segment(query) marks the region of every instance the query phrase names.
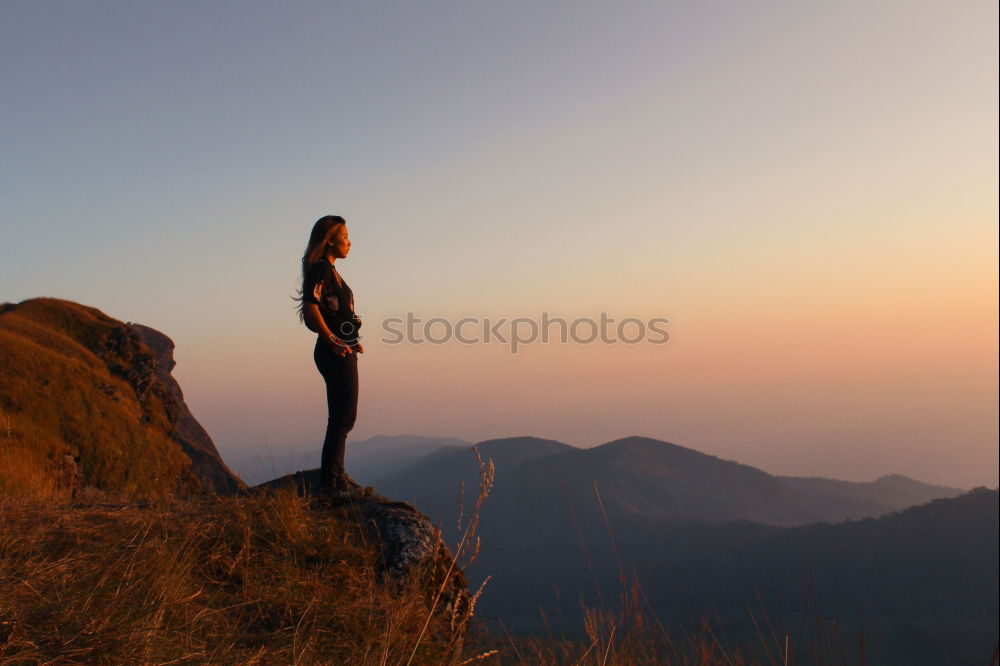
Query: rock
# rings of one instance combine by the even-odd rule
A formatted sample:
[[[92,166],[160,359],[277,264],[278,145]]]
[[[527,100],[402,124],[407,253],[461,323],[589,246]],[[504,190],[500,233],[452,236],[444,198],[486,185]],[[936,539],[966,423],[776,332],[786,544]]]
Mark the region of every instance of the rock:
[[[382,582],[403,581],[414,575],[423,576],[430,604],[441,591],[435,611],[443,617],[460,617],[469,609],[470,595],[465,575],[456,563],[439,530],[427,516],[406,502],[395,501],[373,492],[349,499],[325,499],[319,493],[319,470],[309,470],[288,475],[253,487],[250,492],[263,492],[292,485],[301,496],[314,498],[313,507],[319,510],[329,507],[349,506],[352,514],[364,525],[370,538],[380,545],[382,556],[376,572]]]
[[[155,374],[166,388],[176,405],[176,414],[171,438],[179,444],[192,462],[194,473],[208,490],[221,494],[246,493],[246,485],[231,472],[221,458],[210,436],[195,418],[184,401],[181,388],[171,373],[176,364],[172,354],[176,346],[168,336],[152,328],[138,324],[129,324],[130,329],[137,335],[139,340],[156,355]]]

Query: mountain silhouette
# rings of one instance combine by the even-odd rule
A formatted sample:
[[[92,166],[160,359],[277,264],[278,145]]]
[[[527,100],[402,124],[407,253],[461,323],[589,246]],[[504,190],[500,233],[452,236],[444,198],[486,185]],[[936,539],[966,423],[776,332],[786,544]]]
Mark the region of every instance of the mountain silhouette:
[[[832,521],[848,518],[855,519],[885,514],[906,507],[925,503],[933,499],[958,496],[962,491],[956,488],[926,484],[898,474],[884,476],[870,482],[850,482],[817,477],[777,477],[783,485],[793,489],[801,496],[803,502],[808,502],[811,510],[816,515],[826,515],[825,520]]]
[[[783,477],[660,440],[633,435],[586,450],[531,437],[493,440],[476,445],[483,458],[495,461],[495,487],[482,509],[479,531],[483,546],[469,573],[473,587],[488,575],[492,578],[479,604],[484,617],[499,617],[513,633],[570,632],[584,625],[579,600],[593,608],[615,602],[621,592],[621,572],[637,576],[657,615],[675,629],[696,630],[703,614],[717,618],[722,630],[752,653],[759,641],[748,615],[759,591],[767,609],[790,635],[801,631],[802,601],[809,588],[812,563],[821,613],[853,636],[860,634],[866,594],[870,594],[869,623],[870,652],[887,664],[918,663],[922,650],[934,655],[964,639],[962,655],[982,657],[983,644],[995,640],[996,607],[997,493],[983,490],[963,495],[959,489],[934,486],[896,475],[860,483],[818,478]],[[466,508],[475,494],[478,466],[472,450],[440,451],[376,483],[380,491],[412,502],[439,523],[447,539],[457,539],[458,488],[463,483]],[[961,663],[950,658],[933,663]]]
[[[396,497],[427,508],[422,510],[433,518],[456,518],[460,489],[466,498],[475,498],[479,483],[479,469],[471,447],[440,449],[398,472],[375,482],[377,488]],[[492,460],[495,471],[495,482],[498,487],[515,483],[512,472],[524,463],[574,449],[570,446],[558,441],[527,436],[486,440],[475,445],[484,460]]]
[[[440,450],[454,450],[470,446],[469,442],[455,438],[406,435],[385,436],[381,435],[358,441],[350,441],[347,448],[346,463],[351,475],[361,483],[370,483],[376,479],[391,475],[418,461],[425,456]]]
[[[742,520],[786,526],[875,516],[942,497],[956,496],[962,490],[928,485],[896,475],[868,483],[774,476],[756,468],[651,438],[630,436],[585,450],[549,440],[527,437],[493,440],[476,445],[484,458],[492,458],[496,467],[495,489],[484,512],[499,523],[550,522],[564,519],[568,505],[589,521],[602,520],[594,499],[599,492],[604,512],[615,517],[634,516],[649,520],[692,520],[718,522]],[[399,472],[375,482],[380,489],[411,502],[446,525],[457,516],[456,492],[463,482],[467,496],[478,479],[475,457],[465,449],[421,460]]]

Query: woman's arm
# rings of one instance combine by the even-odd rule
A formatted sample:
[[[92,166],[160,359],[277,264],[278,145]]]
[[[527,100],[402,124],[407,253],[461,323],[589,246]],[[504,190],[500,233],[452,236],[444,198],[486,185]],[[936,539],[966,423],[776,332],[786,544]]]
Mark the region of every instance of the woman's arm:
[[[304,322],[310,330],[317,333],[331,348],[335,353],[342,356],[353,353],[353,350],[347,345],[339,341],[328,328],[320,312],[318,305],[306,301],[303,305],[303,314]]]

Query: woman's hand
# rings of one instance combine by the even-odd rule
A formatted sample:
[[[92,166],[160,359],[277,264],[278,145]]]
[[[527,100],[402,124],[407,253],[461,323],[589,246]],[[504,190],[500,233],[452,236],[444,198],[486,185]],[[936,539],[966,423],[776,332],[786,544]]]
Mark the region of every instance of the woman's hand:
[[[328,345],[329,345],[334,354],[342,358],[354,352],[349,346],[341,342],[332,333],[325,338]]]
[[[359,353],[364,353],[364,349],[362,344],[359,341],[356,346],[356,352]]]

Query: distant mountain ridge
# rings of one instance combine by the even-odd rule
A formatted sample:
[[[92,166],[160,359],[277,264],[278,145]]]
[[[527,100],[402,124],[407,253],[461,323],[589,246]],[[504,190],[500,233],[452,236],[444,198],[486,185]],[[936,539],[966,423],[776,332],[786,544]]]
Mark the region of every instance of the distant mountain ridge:
[[[821,511],[823,503],[838,502],[847,518],[861,518],[866,516],[884,514],[910,506],[922,504],[934,499],[958,496],[965,491],[960,489],[924,483],[899,474],[884,475],[871,482],[855,482],[835,480],[822,477],[800,477],[778,476],[780,482],[802,494],[808,496],[813,503],[819,505],[815,510]]]
[[[469,442],[457,438],[408,435],[387,436],[381,435],[362,440],[349,442],[346,457],[346,464],[355,478],[362,483],[368,483],[401,470],[416,462],[426,455],[445,450],[455,450],[469,446]]]
[[[471,445],[467,447],[439,450],[432,455],[421,459],[397,473],[377,481],[393,485],[414,477],[422,479],[422,485],[431,489],[442,487],[457,478],[467,481],[473,481],[478,478],[475,474],[476,470],[466,463],[472,458]],[[475,445],[483,459],[492,459],[498,474],[523,463],[574,449],[570,446],[558,441],[528,436],[486,440]],[[473,475],[464,473],[471,471]]]
[[[480,515],[481,554],[469,572],[473,587],[488,575],[492,578],[479,605],[485,617],[499,617],[513,633],[559,632],[581,626],[579,599],[593,607],[618,598],[621,567],[638,576],[657,616],[671,627],[697,627],[702,613],[717,615],[723,631],[752,650],[760,645],[746,611],[758,604],[757,590],[781,631],[800,631],[801,605],[811,563],[821,587],[819,609],[853,636],[860,634],[866,593],[873,599],[867,626],[870,653],[886,664],[908,664],[926,653],[941,657],[961,643],[961,657],[978,656],[990,649],[996,618],[997,491],[964,492],[891,474],[868,483],[780,476],[660,440],[633,435],[584,450],[557,441],[526,437],[489,440],[476,445],[483,458],[495,462],[495,486]],[[439,524],[447,539],[454,541],[460,485],[466,510],[475,496],[478,467],[471,449],[441,450],[375,483],[379,491],[411,502]],[[782,599],[797,606],[792,623],[782,619]],[[994,590],[969,602],[979,589]],[[939,609],[948,609],[947,620],[935,616]]]
[[[745,520],[775,525],[798,525],[877,516],[931,500],[959,495],[962,490],[925,484],[897,475],[863,483],[827,479],[773,476],[754,467],[708,455],[686,447],[646,437],[630,436],[588,449],[580,449],[552,440],[524,437],[489,440],[476,445],[484,458],[492,458],[496,467],[495,490],[487,509],[502,521],[527,513],[536,517],[567,502],[583,506],[599,491],[606,511],[615,516],[633,515],[656,520],[700,520],[714,522]],[[454,498],[459,484],[464,482],[467,495],[476,482],[477,471],[471,451],[459,449],[421,460],[398,472],[375,482],[378,487],[395,496],[410,500],[430,515],[448,523],[456,510]]]

